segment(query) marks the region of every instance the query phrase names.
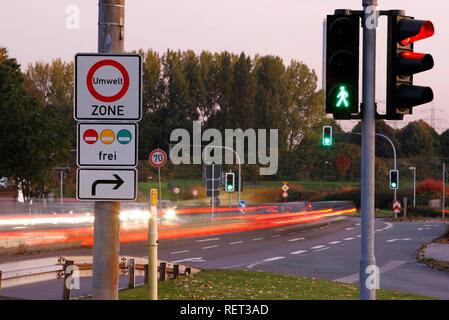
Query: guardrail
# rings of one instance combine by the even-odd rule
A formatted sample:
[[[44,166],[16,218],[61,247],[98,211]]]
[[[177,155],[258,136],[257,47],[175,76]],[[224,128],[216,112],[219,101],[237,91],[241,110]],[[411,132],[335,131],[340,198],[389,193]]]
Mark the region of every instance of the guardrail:
[[[60,256],[58,257],[48,258],[14,262],[0,265],[0,289],[51,280],[59,279],[63,279],[62,300],[71,300],[72,287],[66,283],[77,277],[92,277],[93,264],[91,256],[80,256],[66,257]],[[144,283],[148,283],[148,260],[145,258],[125,256],[119,256],[119,269],[120,275],[128,275],[128,283],[127,288],[134,288],[136,285],[136,276],[144,276]],[[178,264],[171,263],[166,261],[158,261],[158,277],[159,281],[164,281],[182,276],[190,275],[199,272],[200,269]]]

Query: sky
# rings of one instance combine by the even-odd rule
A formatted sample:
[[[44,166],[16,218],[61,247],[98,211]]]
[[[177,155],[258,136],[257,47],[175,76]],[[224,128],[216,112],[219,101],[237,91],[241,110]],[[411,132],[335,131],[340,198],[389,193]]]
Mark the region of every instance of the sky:
[[[361,9],[362,0],[219,0],[126,0],[125,23],[125,50],[153,49],[162,53],[168,49],[192,50],[199,52],[206,50],[214,52],[226,50],[237,53],[279,55],[287,64],[292,59],[300,60],[316,71],[321,86],[323,39],[323,19],[337,8]],[[6,46],[11,54],[26,68],[27,64],[37,61],[49,61],[59,57],[67,61],[73,60],[74,55],[79,52],[97,52],[97,42],[98,0],[40,0],[36,1],[11,1],[3,3],[0,13],[0,46]],[[407,14],[423,20],[431,20],[435,26],[435,36],[417,43],[414,51],[433,54],[435,62],[435,68],[415,77],[415,84],[433,87],[435,97],[434,102],[414,108],[414,115],[405,117],[406,121],[390,122],[394,127],[400,128],[409,120],[423,119],[430,123],[433,108],[435,116],[435,127],[440,132],[449,128],[449,115],[445,108],[449,106],[449,86],[447,78],[449,74],[449,20],[446,13],[449,3],[443,0],[412,1],[408,0],[379,0],[379,9],[405,9]],[[385,109],[386,47],[386,17],[381,17],[378,28],[376,97],[381,113]],[[79,8],[79,29],[66,28],[67,13],[66,8],[73,5]],[[344,129],[349,129],[355,124],[351,121],[345,121],[340,123]]]

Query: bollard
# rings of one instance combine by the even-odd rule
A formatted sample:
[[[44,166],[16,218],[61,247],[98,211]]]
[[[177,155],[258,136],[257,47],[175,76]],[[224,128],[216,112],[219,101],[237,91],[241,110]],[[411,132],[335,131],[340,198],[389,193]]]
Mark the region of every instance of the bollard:
[[[64,272],[63,289],[62,300],[70,300],[71,298],[71,288],[67,286],[67,281],[69,277],[73,274],[73,269],[72,272],[67,272],[68,267],[74,265],[74,261],[66,260],[64,266]]]
[[[179,266],[178,264],[174,264],[173,267],[173,279],[175,279],[179,277]]]
[[[135,287],[135,259],[129,259],[128,262],[128,288],[131,289]]]
[[[184,273],[184,275],[191,275],[191,268],[190,267],[186,267]]]
[[[148,264],[145,264],[144,267],[144,284],[149,284],[149,274],[148,270],[149,270]]]
[[[166,262],[162,262],[160,263],[159,280],[162,281],[166,281],[166,268],[167,264]]]

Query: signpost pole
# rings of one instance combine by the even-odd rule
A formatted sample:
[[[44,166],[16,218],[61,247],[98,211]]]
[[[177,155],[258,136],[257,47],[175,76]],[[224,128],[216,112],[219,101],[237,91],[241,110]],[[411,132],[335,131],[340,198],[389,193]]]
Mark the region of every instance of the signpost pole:
[[[94,299],[103,300],[118,300],[119,263],[119,254],[120,244],[119,240],[120,222],[119,218],[120,210],[120,203],[116,201],[100,202],[96,201],[95,206],[94,235],[93,258],[93,279]],[[98,49],[99,53],[124,53],[124,18],[125,0],[99,0],[98,44]]]
[[[157,216],[157,201],[158,197],[157,193],[157,189],[151,189],[150,194],[150,207],[151,213],[149,221],[148,230],[148,266],[149,296],[150,300],[158,300],[158,259],[157,255],[158,243]]]
[[[159,201],[163,200],[162,199],[161,183],[161,169],[162,168],[158,167],[158,178],[159,194]]]
[[[61,169],[60,174],[60,205],[62,208],[63,204],[63,185],[64,173]]]
[[[361,191],[361,243],[360,276],[359,282],[360,290],[360,298],[363,300],[375,300],[377,280],[376,263],[374,251],[374,226],[375,164],[375,70],[376,54],[377,0],[362,0],[363,10],[362,22],[363,30],[363,95],[362,146]]]
[[[442,181],[443,182],[442,185],[442,218],[445,219],[445,205],[446,181],[446,165],[443,161]]]

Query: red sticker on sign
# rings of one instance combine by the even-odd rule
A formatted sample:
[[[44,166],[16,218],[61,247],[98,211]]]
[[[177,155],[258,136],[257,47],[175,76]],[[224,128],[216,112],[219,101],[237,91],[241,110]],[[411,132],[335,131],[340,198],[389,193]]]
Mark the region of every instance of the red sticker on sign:
[[[98,133],[95,131],[97,130],[89,129],[84,132],[83,137],[84,141],[88,144],[95,144],[98,140]]]

